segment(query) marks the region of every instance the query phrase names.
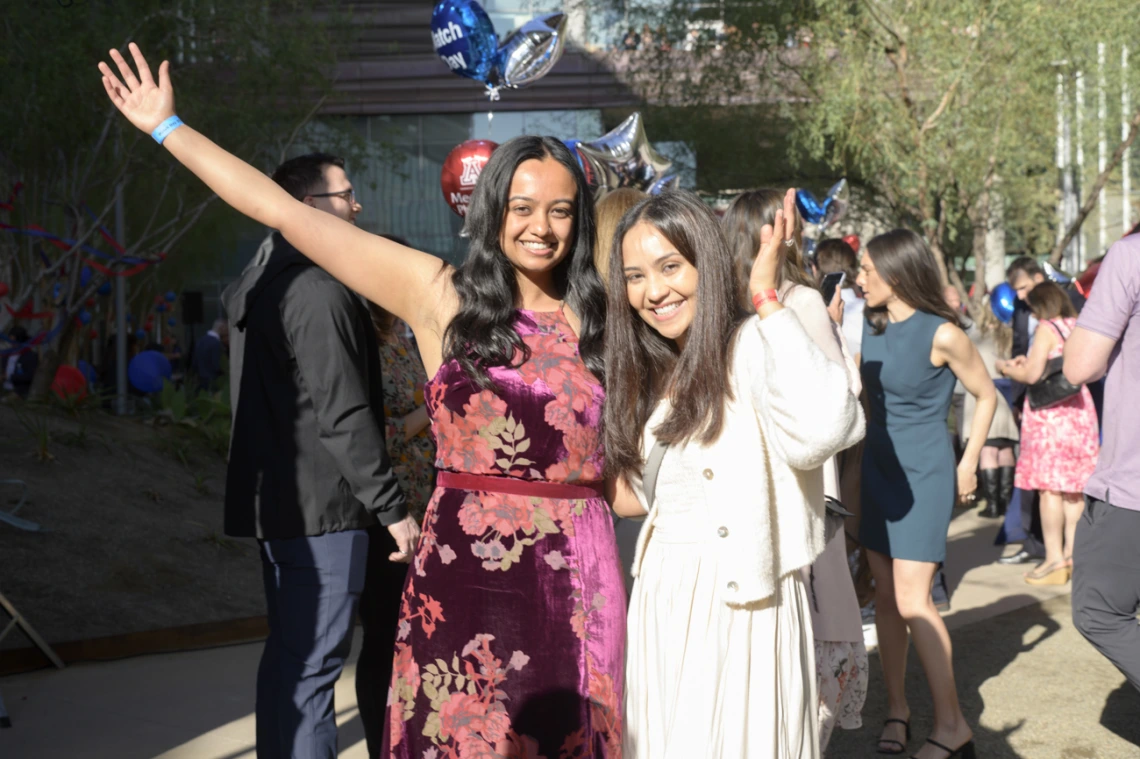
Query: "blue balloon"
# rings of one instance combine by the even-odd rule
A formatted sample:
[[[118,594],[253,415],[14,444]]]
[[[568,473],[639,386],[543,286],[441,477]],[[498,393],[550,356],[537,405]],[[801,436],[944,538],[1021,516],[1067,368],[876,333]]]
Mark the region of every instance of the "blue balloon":
[[[112,285],[110,281],[106,281],[101,284],[97,291],[99,295],[104,296],[110,295],[112,289]]]
[[[78,316],[80,322],[84,325],[88,325],[92,321],[92,317],[91,313],[86,310],[81,310]]]
[[[155,311],[159,313],[164,313],[167,309],[166,303],[160,303],[155,306]]]
[[[77,367],[87,380],[89,386],[94,386],[97,382],[97,375],[94,368],[84,360],[79,360],[77,363]]]
[[[799,211],[804,220],[810,223],[817,224],[825,218],[826,210],[819,202],[809,190],[799,188],[796,192],[796,204]]]
[[[1016,299],[1016,292],[1008,283],[1002,282],[995,287],[991,292],[990,297],[990,303],[992,311],[999,320],[1006,324],[1010,324],[1012,321]]]
[[[176,327],[177,321],[175,317],[170,317],[167,321],[168,326],[172,327]]]
[[[165,300],[169,303],[173,303],[177,297],[176,293],[173,291],[167,291],[164,296]]]
[[[476,0],[442,0],[435,5],[431,21],[431,35],[435,51],[454,73],[486,83],[493,73],[498,59],[498,40],[492,22]]]
[[[128,377],[132,386],[137,390],[144,393],[154,393],[162,390],[163,380],[172,378],[172,367],[169,361],[162,353],[155,351],[143,351],[135,356],[128,366]]]
[[[140,329],[135,332],[135,336],[137,340],[142,341],[147,338],[147,331]]]
[[[125,321],[129,324],[133,323],[133,315],[128,313],[125,317]]]
[[[89,284],[92,278],[93,274],[90,267],[85,266],[81,268],[79,281],[81,288],[86,288]]]

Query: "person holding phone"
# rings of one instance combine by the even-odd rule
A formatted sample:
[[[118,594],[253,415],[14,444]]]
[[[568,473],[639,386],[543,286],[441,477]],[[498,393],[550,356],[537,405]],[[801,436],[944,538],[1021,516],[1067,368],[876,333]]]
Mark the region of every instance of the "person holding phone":
[[[824,552],[803,574],[809,590],[815,649],[821,747],[825,749],[835,725],[851,730],[861,727],[861,713],[867,690],[868,658],[863,639],[861,615],[847,560],[845,531],[840,529],[827,542]],[[830,292],[823,298],[804,267],[801,254],[802,222],[797,211],[790,210],[794,230],[783,250],[782,262],[776,274],[781,302],[795,313],[810,338],[829,360],[846,368],[849,389],[857,399],[861,389],[858,371],[839,330],[838,322],[843,319],[843,302],[839,291],[846,274],[841,272],[830,277]],[[722,224],[744,282],[761,247],[762,230],[775,222],[776,214],[782,210],[783,193],[767,189],[743,193],[729,206]],[[842,497],[837,454],[823,463],[824,488],[822,496],[842,505]]]
[[[821,241],[817,244],[814,254],[813,270],[819,280],[830,275],[844,274],[839,286],[843,294],[842,332],[852,355],[857,356],[861,350],[865,302],[856,285],[858,273],[858,254],[844,239],[830,238]]]

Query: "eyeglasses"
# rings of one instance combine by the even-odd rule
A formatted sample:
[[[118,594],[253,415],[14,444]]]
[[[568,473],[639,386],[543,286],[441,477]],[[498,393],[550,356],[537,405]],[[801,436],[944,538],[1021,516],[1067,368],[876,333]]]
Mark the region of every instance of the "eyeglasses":
[[[352,204],[356,203],[354,189],[349,189],[345,191],[321,193],[313,193],[309,194],[309,197],[317,198],[322,197],[338,197]]]

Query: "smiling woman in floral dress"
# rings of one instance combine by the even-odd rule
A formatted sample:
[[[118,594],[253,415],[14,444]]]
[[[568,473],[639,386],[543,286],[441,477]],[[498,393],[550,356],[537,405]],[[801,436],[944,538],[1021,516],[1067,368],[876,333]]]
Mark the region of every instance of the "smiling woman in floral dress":
[[[578,164],[560,140],[523,136],[500,145],[482,172],[465,225],[471,251],[459,269],[294,201],[263,174],[183,124],[165,136],[164,147],[235,209],[274,229],[338,280],[411,325],[428,375],[425,399],[438,445],[438,481],[404,594],[393,675],[388,737],[391,756],[406,759],[483,756],[620,757],[625,594],[609,511],[601,494],[602,337],[605,294],[592,262],[593,221],[591,195]],[[149,134],[175,114],[167,62],[162,62],[157,85],[139,49],[131,44],[138,77],[117,51],[111,53],[123,81],[105,64],[99,64],[110,99],[133,124]],[[409,534],[395,536],[405,549]]]

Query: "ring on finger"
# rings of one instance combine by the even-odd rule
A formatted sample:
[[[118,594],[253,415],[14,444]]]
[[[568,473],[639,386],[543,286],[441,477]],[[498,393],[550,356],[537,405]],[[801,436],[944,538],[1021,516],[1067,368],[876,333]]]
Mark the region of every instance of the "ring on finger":
[[[796,241],[794,238],[790,238],[783,241],[783,244],[787,247],[791,248],[796,246]]]

